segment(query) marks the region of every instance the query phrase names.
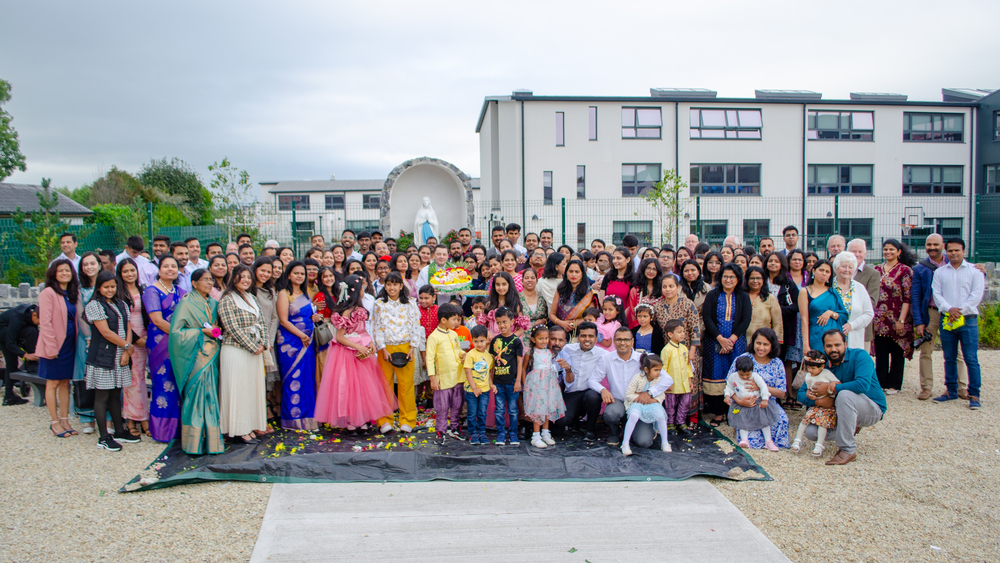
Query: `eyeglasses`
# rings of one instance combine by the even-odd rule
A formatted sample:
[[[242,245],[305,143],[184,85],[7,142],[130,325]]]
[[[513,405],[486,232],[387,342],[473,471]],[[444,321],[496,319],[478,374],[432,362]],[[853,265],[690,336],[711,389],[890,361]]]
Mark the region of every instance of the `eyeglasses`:
[[[617,343],[627,343],[632,341],[632,339],[630,338],[617,338],[613,340]]]

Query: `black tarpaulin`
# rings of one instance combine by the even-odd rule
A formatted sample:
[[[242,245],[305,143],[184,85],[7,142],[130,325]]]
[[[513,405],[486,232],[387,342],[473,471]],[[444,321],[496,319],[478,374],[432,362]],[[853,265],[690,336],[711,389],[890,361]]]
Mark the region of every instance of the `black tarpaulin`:
[[[227,445],[225,452],[217,455],[191,456],[182,451],[177,441],[172,442],[150,466],[122,488],[121,492],[144,490],[208,481],[235,480],[273,483],[460,480],[491,481],[514,480],[681,480],[700,475],[742,480],[746,479],[771,480],[770,476],[742,450],[713,428],[703,424],[684,436],[670,435],[671,453],[660,452],[658,437],[652,449],[633,447],[633,456],[625,457],[618,448],[606,445],[604,441],[585,443],[581,435],[556,436],[557,445],[542,449],[533,448],[525,441],[519,446],[471,445],[466,441],[448,439],[442,444],[436,444],[433,431],[419,431],[408,435],[396,432],[386,435],[352,436],[326,428],[312,432],[279,430],[255,445]]]

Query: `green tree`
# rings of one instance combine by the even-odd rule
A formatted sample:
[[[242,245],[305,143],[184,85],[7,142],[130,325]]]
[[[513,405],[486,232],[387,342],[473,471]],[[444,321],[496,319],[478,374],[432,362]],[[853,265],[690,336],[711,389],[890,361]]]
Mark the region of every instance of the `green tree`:
[[[0,109],[0,182],[12,175],[15,170],[26,171],[26,163],[24,155],[21,153],[17,133],[11,124],[12,118],[5,110]],[[11,88],[10,83],[0,79],[0,107],[11,99],[10,92]]]
[[[664,170],[663,178],[643,193],[643,197],[647,203],[654,222],[653,233],[659,233],[661,237],[660,244],[672,241],[676,232],[677,222],[680,215],[679,197],[681,192],[689,186],[674,169]],[[640,212],[633,213],[638,216]]]
[[[215,162],[207,168],[214,174],[211,183],[214,198],[218,206],[221,221],[226,227],[230,241],[237,234],[244,232],[250,234],[253,240],[259,240],[261,222],[254,194],[254,187],[247,171],[238,169],[226,157],[220,162]]]
[[[88,185],[72,190],[67,187],[57,188],[56,191],[65,195],[78,203],[85,206],[89,206],[91,195],[91,189]]]
[[[12,217],[16,229],[12,234],[12,238],[19,243],[27,259],[24,263],[12,258],[8,264],[7,277],[8,282],[14,284],[19,283],[22,276],[27,276],[37,283],[43,281],[49,263],[60,254],[59,239],[61,234],[69,229],[69,224],[61,220],[57,208],[59,196],[55,191],[50,189],[50,179],[42,178],[42,191],[38,191],[39,210],[26,214],[18,207]],[[4,240],[4,245],[9,246],[8,241]]]
[[[138,176],[138,180],[144,185],[157,188],[170,195],[183,198],[184,206],[177,208],[195,224],[202,225],[213,223],[212,210],[212,193],[206,189],[197,173],[185,161],[175,157],[169,161],[165,158],[159,160],[153,159],[143,167]]]

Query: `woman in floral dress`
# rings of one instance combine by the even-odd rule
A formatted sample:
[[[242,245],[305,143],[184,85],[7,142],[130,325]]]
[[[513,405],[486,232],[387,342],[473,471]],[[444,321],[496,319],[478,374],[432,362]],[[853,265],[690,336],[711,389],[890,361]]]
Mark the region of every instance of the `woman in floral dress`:
[[[890,239],[884,242],[883,251],[884,263],[875,266],[876,271],[880,274],[880,294],[875,310],[873,343],[876,357],[876,373],[882,388],[889,394],[896,394],[902,386],[904,370],[904,359],[912,359],[913,326],[910,305],[912,278],[912,267],[915,263],[915,259],[905,244],[895,239]]]

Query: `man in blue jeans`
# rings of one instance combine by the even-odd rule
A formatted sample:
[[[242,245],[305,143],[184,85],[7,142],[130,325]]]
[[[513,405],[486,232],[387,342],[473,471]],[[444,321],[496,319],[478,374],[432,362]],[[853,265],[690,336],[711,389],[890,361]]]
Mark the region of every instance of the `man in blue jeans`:
[[[979,338],[978,323],[978,306],[984,294],[985,275],[965,260],[965,244],[962,239],[954,238],[947,241],[945,247],[949,262],[935,270],[932,285],[933,298],[941,314],[942,325],[940,333],[945,363],[945,378],[946,392],[933,400],[940,403],[957,399],[957,351],[960,343],[968,374],[969,409],[977,411],[980,407],[980,396],[981,372],[977,354]],[[962,325],[949,331],[945,327],[945,317],[953,323],[964,321]]]

